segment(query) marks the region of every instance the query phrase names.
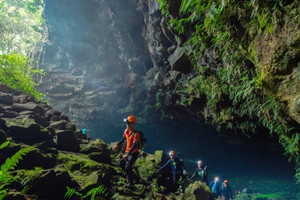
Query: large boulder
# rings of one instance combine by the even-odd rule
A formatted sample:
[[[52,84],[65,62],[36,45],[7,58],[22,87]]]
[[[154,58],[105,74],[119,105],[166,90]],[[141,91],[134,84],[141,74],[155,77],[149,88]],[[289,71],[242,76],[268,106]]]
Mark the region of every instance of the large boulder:
[[[33,177],[32,184],[30,185],[29,186],[27,194],[37,194],[39,197],[39,199],[62,199],[62,198],[66,192],[66,188],[67,186],[71,188],[77,187],[78,185],[77,183],[73,181],[67,171],[56,171],[52,169],[50,170],[45,170],[41,172],[39,176]],[[27,176],[25,174],[25,177],[29,177]]]
[[[29,103],[22,104],[18,103],[14,103],[12,107],[12,111],[13,110],[20,113],[20,112],[25,111],[32,111],[41,115],[44,115],[45,112],[43,108],[39,105],[33,102],[27,102]]]
[[[173,70],[185,73],[190,71],[191,69],[191,64],[188,58],[185,54],[185,50],[184,47],[178,47],[173,54],[168,57],[168,60]]]
[[[7,86],[3,84],[0,84],[0,91],[5,93],[9,93],[16,94],[17,92]]]
[[[5,93],[4,93],[0,91],[0,104],[8,105],[12,105],[13,103],[13,96],[9,94]]]
[[[46,154],[42,153],[39,149],[35,148],[34,148],[25,156],[24,156],[22,160],[19,161],[18,168],[21,169],[33,169],[37,167],[41,167],[44,169],[48,169],[53,168],[56,164],[56,159],[54,155],[52,154]]]
[[[88,155],[89,158],[97,162],[105,163],[110,164],[111,162],[110,151],[106,148],[109,146],[102,141],[98,139],[94,141],[91,141],[87,144],[81,144],[80,147],[80,152]]]
[[[45,117],[49,120],[54,121],[59,121],[60,119],[61,113],[58,111],[51,109],[49,110],[45,113]]]
[[[15,118],[6,118],[2,119],[5,120],[7,128],[7,135],[17,141],[22,142],[28,144],[33,144],[41,142],[49,142],[49,144],[52,140],[52,135],[47,129],[42,127],[33,119],[29,116],[21,116],[21,115]]]
[[[76,137],[75,136],[74,132],[67,130],[55,130],[55,141],[58,149],[63,150],[69,151],[73,151],[75,152],[79,151],[79,143]]]
[[[25,111],[18,113],[22,116],[27,116],[33,119],[34,119],[34,121],[43,127],[48,127],[50,123],[43,115],[41,115],[34,111]]]
[[[61,121],[57,121],[50,124],[50,127],[54,129],[55,130],[69,130],[73,132],[77,131],[76,130],[76,126],[70,122],[69,122],[65,120],[59,120]]]
[[[211,193],[210,189],[206,184],[199,182],[201,181],[197,181],[192,184],[190,184],[188,188],[186,190],[184,194],[184,198],[186,199],[195,200],[213,200],[213,193]]]

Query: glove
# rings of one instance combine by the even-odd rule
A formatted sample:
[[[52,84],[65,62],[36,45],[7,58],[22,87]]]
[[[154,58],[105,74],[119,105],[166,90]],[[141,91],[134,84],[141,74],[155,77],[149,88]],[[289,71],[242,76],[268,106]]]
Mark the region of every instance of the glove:
[[[183,175],[186,175],[187,174],[185,169],[184,171],[183,169]]]

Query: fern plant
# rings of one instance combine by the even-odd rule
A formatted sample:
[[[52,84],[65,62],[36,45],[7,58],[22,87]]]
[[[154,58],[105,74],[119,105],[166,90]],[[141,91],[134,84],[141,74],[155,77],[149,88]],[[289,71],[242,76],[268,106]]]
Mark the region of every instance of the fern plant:
[[[10,174],[9,171],[14,170],[18,164],[20,160],[22,160],[24,156],[30,152],[33,148],[34,147],[28,147],[21,149],[10,158],[7,158],[5,162],[1,165],[0,178],[0,200],[2,200],[7,194],[8,189],[5,187],[14,181],[15,179],[15,177]],[[10,142],[8,140],[0,145],[0,150],[4,149],[5,148],[9,145]]]
[[[97,195],[101,195],[102,196],[107,197],[109,194],[106,187],[103,184],[99,186],[90,190],[84,195],[76,190],[77,189],[66,187],[67,191],[64,197],[69,199],[75,195],[79,197],[82,200],[86,199],[86,198],[90,197],[91,200],[94,200]]]

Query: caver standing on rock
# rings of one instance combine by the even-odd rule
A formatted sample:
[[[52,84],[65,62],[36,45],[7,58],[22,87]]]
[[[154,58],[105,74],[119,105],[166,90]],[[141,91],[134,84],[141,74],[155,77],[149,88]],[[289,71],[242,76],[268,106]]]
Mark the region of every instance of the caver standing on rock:
[[[220,177],[214,177],[214,179],[215,180],[211,181],[209,185],[213,193],[214,193],[214,197],[217,198],[220,196],[220,190],[221,184],[219,178]]]
[[[202,160],[199,160],[197,163],[197,167],[194,172],[194,174],[188,179],[191,180],[196,176],[200,179],[197,179],[201,182],[206,183],[204,184],[208,185],[208,179],[207,166],[204,166]]]
[[[87,134],[87,132],[91,131],[89,130],[85,127],[84,126],[82,130],[81,128],[81,132],[84,134]]]
[[[122,158],[121,160],[120,158],[119,164],[126,173],[128,182],[127,187],[133,187],[133,176],[132,167],[134,163],[137,159],[139,154],[139,147],[138,143],[140,140],[140,133],[136,131],[135,131],[134,127],[136,120],[136,119],[133,115],[129,115],[127,119],[124,119],[124,122],[126,122],[126,128],[124,131],[122,140],[114,147],[113,146],[113,151],[115,151],[121,143],[122,144],[126,139],[126,145],[125,152]]]
[[[232,200],[233,198],[232,199],[232,194],[230,186],[228,184],[228,180],[224,180],[220,189],[221,199],[222,200]]]
[[[176,157],[175,153],[173,150],[169,152],[170,159],[157,171],[159,172],[166,167],[169,166],[172,172],[173,180],[172,178],[175,193],[179,193],[179,192],[183,193],[184,192],[183,183],[183,175],[186,175],[186,171],[182,160]]]

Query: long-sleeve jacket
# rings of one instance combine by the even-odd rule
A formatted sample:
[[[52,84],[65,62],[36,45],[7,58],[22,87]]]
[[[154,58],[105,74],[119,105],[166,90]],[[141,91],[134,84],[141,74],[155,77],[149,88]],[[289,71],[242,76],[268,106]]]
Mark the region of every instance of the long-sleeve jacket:
[[[203,182],[205,182],[208,186],[208,179],[207,166],[203,167],[202,166],[199,170],[199,167],[196,168],[193,175],[188,179],[191,180],[197,175],[198,176],[200,181]]]
[[[169,165],[171,168],[173,176],[174,175],[178,175],[183,174],[183,172],[185,169],[184,165],[181,159],[178,159],[177,156],[174,160],[170,159],[158,170],[160,171]]]
[[[215,181],[211,181],[209,185],[209,186],[214,194],[218,196],[220,195],[220,190],[221,184],[219,181],[215,182]]]
[[[220,194],[225,197],[228,198],[232,199],[232,194],[231,189],[229,185],[228,184],[226,188],[224,184],[223,183],[220,189]]]

